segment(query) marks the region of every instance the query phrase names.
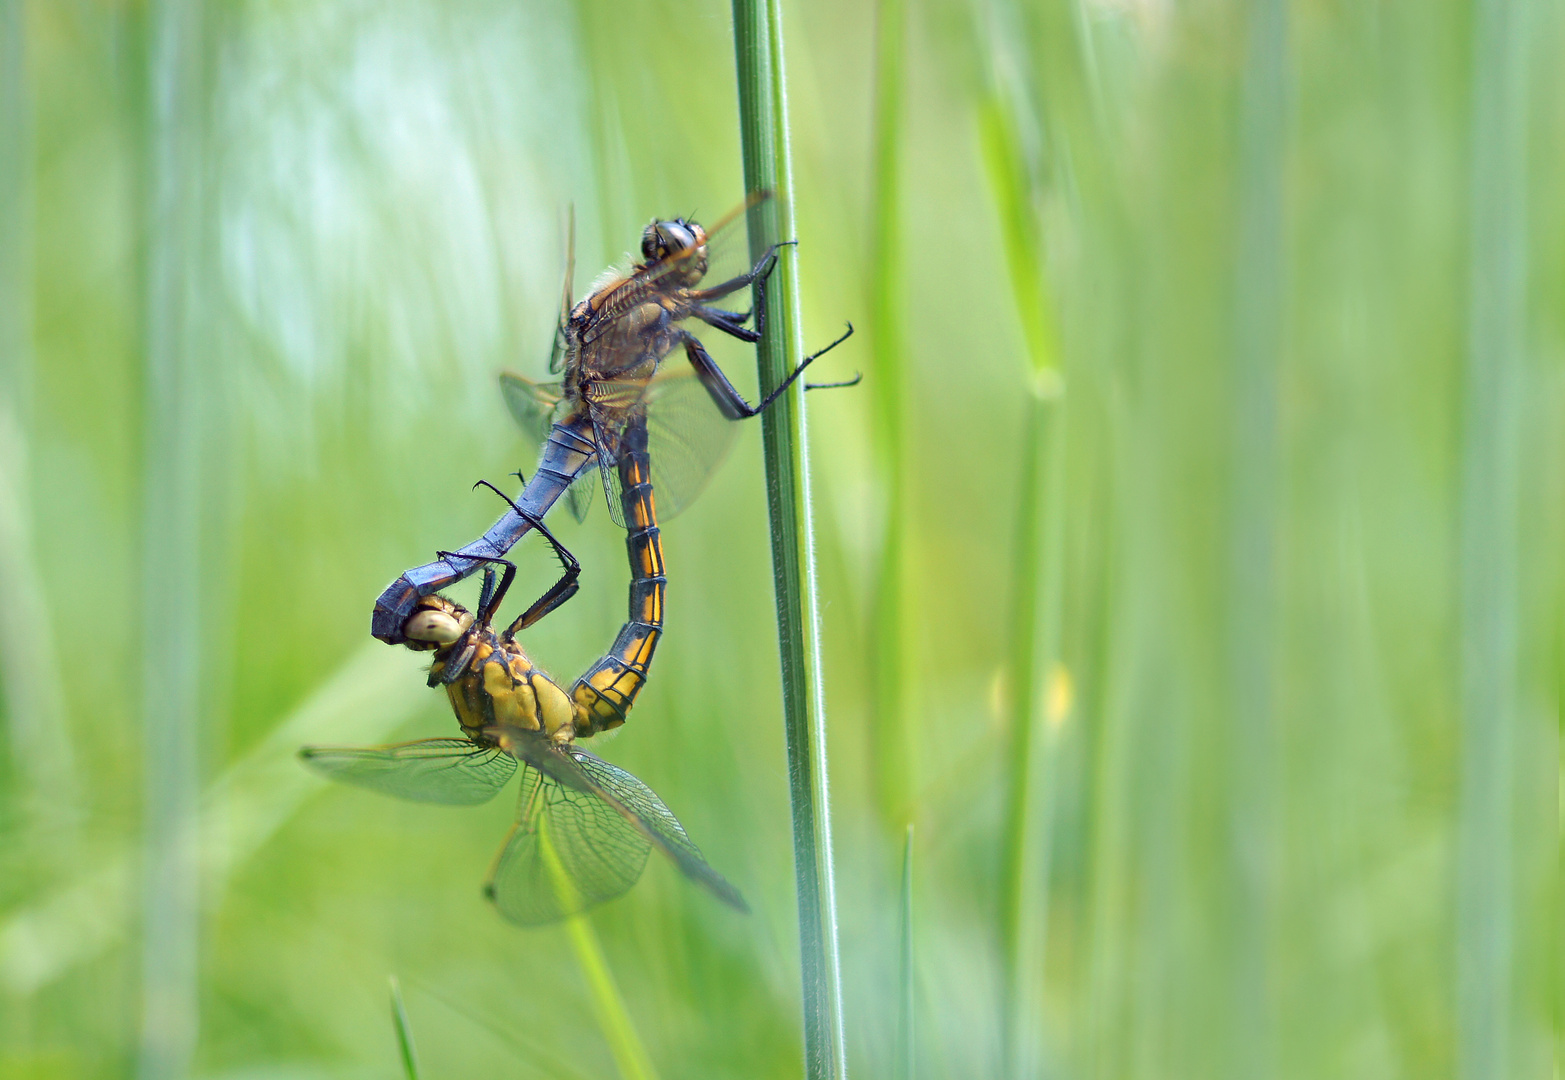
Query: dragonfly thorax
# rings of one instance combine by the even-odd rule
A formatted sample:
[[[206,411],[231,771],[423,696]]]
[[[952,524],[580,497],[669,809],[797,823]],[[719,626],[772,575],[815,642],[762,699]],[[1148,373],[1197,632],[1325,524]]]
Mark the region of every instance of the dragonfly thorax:
[[[445,685],[463,732],[481,744],[494,744],[494,729],[510,728],[543,733],[559,744],[571,741],[577,731],[579,706],[552,678],[533,663],[519,643],[505,635],[498,634],[486,623],[476,623],[473,615],[460,605],[438,594],[422,598],[403,628],[409,649],[435,652],[429,675],[430,686]]]

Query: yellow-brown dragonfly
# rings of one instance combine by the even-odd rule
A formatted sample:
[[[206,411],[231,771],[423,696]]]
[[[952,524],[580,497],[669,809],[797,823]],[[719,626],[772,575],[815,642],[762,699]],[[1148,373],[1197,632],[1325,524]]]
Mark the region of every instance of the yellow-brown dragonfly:
[[[638,880],[653,847],[669,858],[685,875],[739,911],[749,910],[738,890],[709,865],[664,802],[638,778],[582,749],[575,741],[623,724],[644,682],[661,633],[666,579],[653,499],[644,419],[633,411],[624,430],[617,472],[632,573],[629,615],[610,650],[566,691],[532,662],[515,636],[575,593],[580,566],[540,520],[528,522],[551,543],[565,570],[560,580],[505,630],[496,632],[492,620],[514,578],[515,566],[500,558],[489,559],[476,616],[443,596],[421,597],[404,627],[409,648],[434,651],[429,683],[445,686],[463,735],[369,748],[307,747],[300,753],[308,765],[327,776],[409,800],[472,806],[492,799],[521,764],[523,776],[517,818],[494,862],[485,890],[505,919],[524,926],[549,923],[625,893]],[[494,566],[504,567],[498,585]]]
[[[653,475],[666,520],[696,497],[733,438],[733,422],[761,414],[817,359],[852,334],[852,328],[824,348],[804,358],[782,382],[753,407],[739,393],[696,336],[681,324],[693,318],[748,343],[759,341],[766,325],[766,281],[777,263],[778,247],[772,247],[747,271],[711,287],[697,288],[708,271],[710,234],[689,217],[649,223],[642,235],[640,260],[628,273],[600,281],[585,299],[571,307],[573,258],[568,258],[551,368],[564,374],[560,382],[541,384],[510,372],[502,376],[502,390],[514,414],[527,430],[544,438],[538,466],[513,509],[475,542],[401,575],[377,600],[371,632],[389,643],[403,640],[403,626],[420,598],[456,582],[505,552],[565,493],[578,518],[585,514],[592,497],[583,480],[596,460],[613,518],[624,526],[616,486],[623,433],[632,414],[647,417]],[[746,288],[754,291],[751,311],[739,312],[716,308],[712,303]],[[687,370],[659,372],[664,358],[681,347],[690,364]],[[742,207],[715,224],[713,234],[738,216]],[[841,383],[809,384],[809,388],[850,385],[858,378]]]

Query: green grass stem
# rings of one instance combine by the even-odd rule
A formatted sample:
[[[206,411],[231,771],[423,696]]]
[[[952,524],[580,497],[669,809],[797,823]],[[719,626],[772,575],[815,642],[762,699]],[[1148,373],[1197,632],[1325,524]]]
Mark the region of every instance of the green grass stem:
[[[1039,182],[1026,167],[1014,114],[998,91],[979,103],[979,131],[986,171],[1002,227],[1004,252],[1014,306],[1022,327],[1029,374],[1012,575],[1015,595],[1006,672],[1010,743],[1000,901],[1000,932],[1003,980],[1002,1037],[1007,1077],[1036,1076],[1042,1056],[1043,982],[1048,914],[1049,809],[1052,796],[1050,757],[1045,720],[1044,683],[1059,654],[1065,417],[1057,338],[1045,271],[1045,252],[1037,214]]]
[[[1045,713],[1045,681],[1054,668],[1059,632],[1059,501],[1056,496],[1063,453],[1064,408],[1060,398],[1034,393],[1028,399],[1013,569],[1016,590],[1007,673],[1010,738],[1001,885],[1000,927],[1004,991],[1003,1034],[1008,1077],[1036,1076],[1041,1048],[1038,1042],[1042,1021],[1043,977],[1049,904],[1048,875],[1052,789],[1052,769]]]
[[[1018,118],[1002,93],[995,89],[979,102],[978,125],[985,172],[1000,220],[1002,244],[1014,309],[1022,327],[1027,361],[1044,394],[1058,393],[1061,376],[1057,329],[1046,278],[1045,256],[1037,210],[1038,180],[1032,176],[1021,146]]]
[[[1518,541],[1521,405],[1525,398],[1527,125],[1525,5],[1486,0],[1476,5],[1472,97],[1469,311],[1464,427],[1461,446],[1459,590],[1460,605],[1462,748],[1457,830],[1456,905],[1456,995],[1459,1078],[1514,1075],[1513,1016],[1515,877],[1514,841],[1519,605]]]
[[[657,1080],[658,1075],[636,1031],[600,944],[586,915],[576,915],[567,919],[564,925],[578,962],[586,978],[596,1006],[595,1012],[621,1076],[626,1080]]]
[[[1225,892],[1232,930],[1227,977],[1228,1002],[1236,1021],[1230,1033],[1230,1066],[1237,1075],[1267,1075],[1274,1067],[1277,1020],[1268,972],[1272,962],[1279,834],[1276,795],[1279,772],[1277,759],[1278,537],[1282,464],[1278,427],[1285,291],[1284,165],[1288,133],[1286,103],[1288,14],[1283,0],[1261,0],[1249,13],[1243,78],[1239,86],[1237,229],[1231,369],[1230,491],[1226,527],[1225,636],[1227,731],[1232,801],[1227,811]]]
[[[565,919],[564,925],[574,953],[588,985],[596,1006],[594,1011],[621,1076],[626,1080],[657,1080],[657,1074],[634,1026],[601,946],[586,915],[578,914]],[[568,909],[578,903],[575,884],[566,873],[552,842],[549,829],[541,828],[539,835],[539,849],[563,907]]]
[[[138,1069],[141,1080],[187,1076],[199,1032],[199,758],[202,667],[207,651],[201,625],[202,467],[207,460],[204,363],[197,344],[201,313],[195,298],[201,257],[202,63],[209,45],[199,4],[170,2],[151,5],[142,24],[145,60],[143,198],[145,356],[142,479],[142,693],[144,813],[143,848],[142,1031]]]
[[[399,1053],[407,1080],[419,1080],[419,1071],[413,1038],[398,979],[393,974],[389,978],[391,1013],[393,1025],[397,1036]]]
[[[877,9],[872,200],[873,228],[868,272],[872,376],[868,388],[874,408],[873,444],[880,489],[886,492],[881,521],[880,556],[873,606],[872,653],[875,780],[882,819],[889,829],[905,823],[911,817],[912,757],[909,739],[909,625],[906,592],[909,532],[908,527],[906,420],[909,375],[902,327],[905,275],[901,260],[901,180],[899,170],[906,18],[904,0],[880,0]]]
[[[846,1064],[828,790],[823,683],[820,664],[818,594],[813,549],[803,385],[797,384],[761,417],[777,614],[800,935],[806,1076],[812,1079],[845,1077]],[[754,205],[748,216],[752,258],[782,239],[796,239],[782,27],[780,6],[768,0],[734,0],[733,9],[744,173],[747,193],[774,192],[774,197]],[[772,314],[757,353],[762,393],[779,384],[803,354],[797,247],[785,248],[767,294]]]

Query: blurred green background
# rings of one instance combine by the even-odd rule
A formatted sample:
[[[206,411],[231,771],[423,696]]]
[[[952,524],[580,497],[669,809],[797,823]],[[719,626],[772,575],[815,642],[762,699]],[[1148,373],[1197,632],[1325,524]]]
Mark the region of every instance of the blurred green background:
[[[916,1075],[927,1077],[1547,1077],[1559,1032],[1558,756],[1565,478],[1565,99],[1560,6],[1528,3],[1101,0],[913,3],[877,46],[875,7],[803,0],[785,10],[806,339],[821,343],[852,318],[861,333],[822,364],[866,385],[809,399],[849,1063],[856,1075],[890,1076],[898,1035],[902,830],[912,820]],[[598,0],[0,0],[0,1076],[397,1076],[386,977],[399,975],[426,1076],[609,1077],[617,1071],[565,934],[505,926],[478,893],[512,806],[443,811],[320,783],[292,759],[297,746],[455,733],[416,656],[368,640],[372,598],[402,569],[478,534],[499,508],[470,483],[534,463],[496,393],[500,367],[541,375],[554,319],[565,205],[577,208],[579,287],[632,246],[652,215],[721,213],[742,196],[728,6]],[[662,1077],[796,1077],[801,1055],[792,866],[758,431],[748,429],[700,503],[667,527],[668,633],[632,723],[599,751],[649,782],[756,910],[737,917],[654,861],[638,887],[590,916],[646,1052]],[[607,646],[624,613],[623,543],[600,506],[584,527],[559,526],[586,568],[582,595],[527,638],[535,658],[570,679]],[[1010,786],[1027,717],[1036,727],[1025,801]],[[729,346],[718,357],[753,392],[750,352]],[[1036,877],[1005,916],[1007,865]],[[543,583],[552,564],[527,543],[521,580]]]

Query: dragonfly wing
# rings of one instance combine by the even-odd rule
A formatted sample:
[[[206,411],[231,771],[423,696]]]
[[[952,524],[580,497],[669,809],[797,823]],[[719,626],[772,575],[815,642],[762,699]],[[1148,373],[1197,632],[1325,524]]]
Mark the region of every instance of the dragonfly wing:
[[[486,891],[503,918],[523,926],[548,924],[628,892],[642,874],[651,845],[643,835],[594,792],[574,786],[587,783],[572,761],[550,748],[541,752],[555,756],[558,761],[543,764],[545,772],[532,762],[541,755],[527,754],[517,819],[497,859]],[[570,784],[557,778],[563,773],[570,776]]]
[[[591,384],[592,412],[606,499],[616,524],[624,526],[616,464],[621,434],[637,411],[644,408],[647,418],[649,457],[658,518],[665,521],[679,513],[697,498],[731,447],[737,431],[736,423],[726,418],[692,369],[684,367],[659,374],[649,381],[602,379]]]
[[[722,415],[703,383],[688,366],[660,374],[649,383],[644,397],[647,405],[649,450],[653,488],[660,520],[674,517],[696,499],[732,447],[738,424]]]
[[[567,328],[572,305],[575,258],[575,224],[574,203],[569,205],[566,233],[566,257],[563,278],[561,304],[548,368],[552,372],[561,372],[568,345]]]
[[[591,469],[580,474],[567,490],[565,500],[572,515],[578,523],[584,522],[590,511],[599,487],[591,478]]]
[[[627,426],[629,409],[618,404],[624,395],[616,395],[612,404],[599,402],[596,398],[590,406],[595,440],[598,448],[598,464],[605,498],[611,518],[620,527],[625,527],[618,468],[618,461],[623,433]],[[638,386],[636,392],[638,398],[642,388]]]
[[[557,408],[563,396],[562,386],[559,382],[541,383],[514,372],[505,371],[500,374],[500,385],[503,397],[510,413],[525,433],[540,445],[548,435]]]
[[[564,752],[590,781],[598,798],[608,805],[641,836],[673,861],[686,876],[737,910],[749,912],[748,906],[737,889],[710,866],[675,816],[657,795],[634,775],[579,748],[572,747]]]
[[[528,436],[541,443],[547,438],[558,414],[564,391],[558,382],[540,383],[513,372],[505,371],[500,376],[502,395],[513,418]],[[593,484],[587,478],[590,472],[583,472],[566,492],[565,500],[575,520],[584,521],[590,509],[595,492]]]
[[[299,754],[307,766],[324,776],[412,801],[450,805],[476,805],[489,801],[509,779],[516,767],[515,759],[496,748],[480,746],[464,738],[435,738],[399,744],[360,748],[336,747],[303,747]]]

